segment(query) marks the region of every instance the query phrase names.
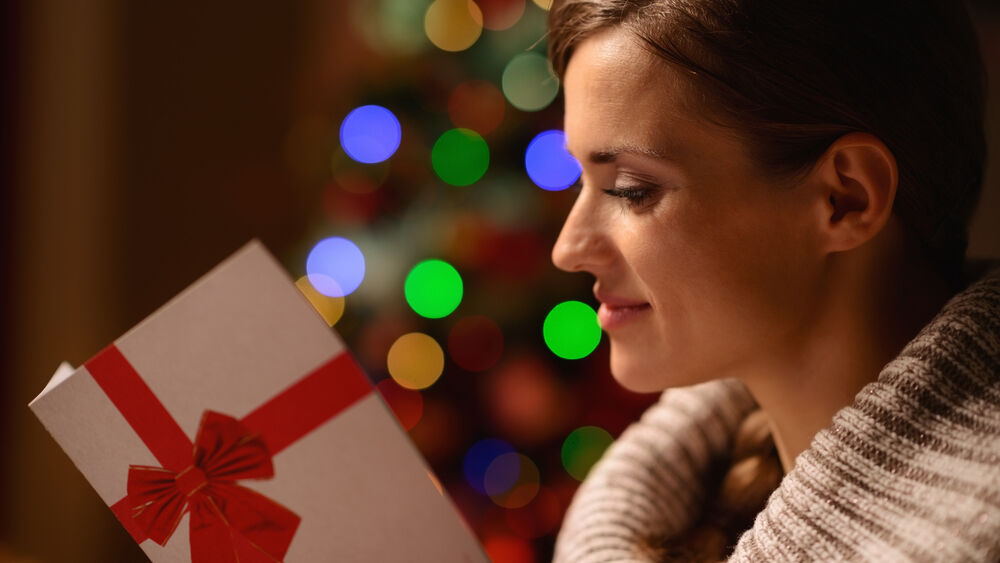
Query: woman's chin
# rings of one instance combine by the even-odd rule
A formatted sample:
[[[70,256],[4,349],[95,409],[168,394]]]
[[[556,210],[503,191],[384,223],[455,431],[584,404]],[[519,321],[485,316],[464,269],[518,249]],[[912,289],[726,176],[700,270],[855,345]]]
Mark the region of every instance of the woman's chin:
[[[657,370],[654,363],[649,360],[626,353],[616,352],[615,346],[612,346],[610,356],[610,370],[614,378],[621,386],[630,391],[638,393],[649,393],[661,391],[670,386],[663,370]]]
[[[662,360],[653,354],[647,353],[641,354],[623,350],[612,344],[610,352],[610,370],[614,378],[621,386],[630,391],[638,393],[650,393],[663,391],[668,388],[685,386],[704,382],[705,379]]]

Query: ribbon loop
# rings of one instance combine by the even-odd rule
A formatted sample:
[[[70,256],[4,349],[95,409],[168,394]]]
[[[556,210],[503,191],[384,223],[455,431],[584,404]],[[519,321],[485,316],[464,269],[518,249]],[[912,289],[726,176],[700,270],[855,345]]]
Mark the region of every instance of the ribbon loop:
[[[206,410],[202,419],[195,442],[191,465],[179,472],[157,467],[130,466],[127,488],[127,500],[136,523],[150,539],[164,546],[174,532],[184,514],[189,512],[193,562],[228,562],[247,561],[247,555],[262,561],[282,561],[301,519],[285,507],[252,490],[235,484],[237,480],[271,478],[274,474],[271,456],[264,441],[233,417]]]

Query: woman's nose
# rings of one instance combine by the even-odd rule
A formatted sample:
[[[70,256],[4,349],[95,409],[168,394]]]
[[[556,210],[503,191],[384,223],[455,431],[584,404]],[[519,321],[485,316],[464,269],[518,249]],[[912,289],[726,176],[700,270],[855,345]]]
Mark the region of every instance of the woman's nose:
[[[587,201],[587,195],[581,194],[570,211],[552,250],[552,261],[557,268],[568,272],[585,271],[593,271],[602,265],[607,263],[611,254],[610,242],[603,231],[601,221]]]

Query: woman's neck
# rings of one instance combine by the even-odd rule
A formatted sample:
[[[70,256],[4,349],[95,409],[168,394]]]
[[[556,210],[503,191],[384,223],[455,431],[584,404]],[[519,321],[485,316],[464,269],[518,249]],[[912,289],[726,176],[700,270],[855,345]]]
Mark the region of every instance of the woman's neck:
[[[950,296],[947,286],[902,244],[901,232],[886,228],[887,233],[879,243],[856,254],[831,255],[825,284],[817,294],[815,312],[803,327],[794,344],[763,366],[742,378],[769,419],[782,465],[786,473],[792,469],[796,457],[807,448],[818,431],[830,425],[835,413],[853,402],[855,395],[867,384],[876,380],[881,371],[940,309]]]

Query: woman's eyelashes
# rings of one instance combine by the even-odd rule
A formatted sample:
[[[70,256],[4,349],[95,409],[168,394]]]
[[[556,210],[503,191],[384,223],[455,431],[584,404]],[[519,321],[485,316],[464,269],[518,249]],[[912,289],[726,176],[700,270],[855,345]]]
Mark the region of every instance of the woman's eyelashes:
[[[615,186],[614,188],[601,190],[606,194],[616,198],[622,199],[628,207],[635,208],[640,208],[649,201],[653,194],[654,188],[647,186],[636,186]]]
[[[641,210],[642,207],[647,206],[651,203],[660,186],[649,184],[634,184],[630,185],[618,185],[611,188],[600,190],[605,194],[622,201],[623,209]],[[578,179],[575,183],[568,187],[567,190],[579,194],[585,187],[582,179]]]

